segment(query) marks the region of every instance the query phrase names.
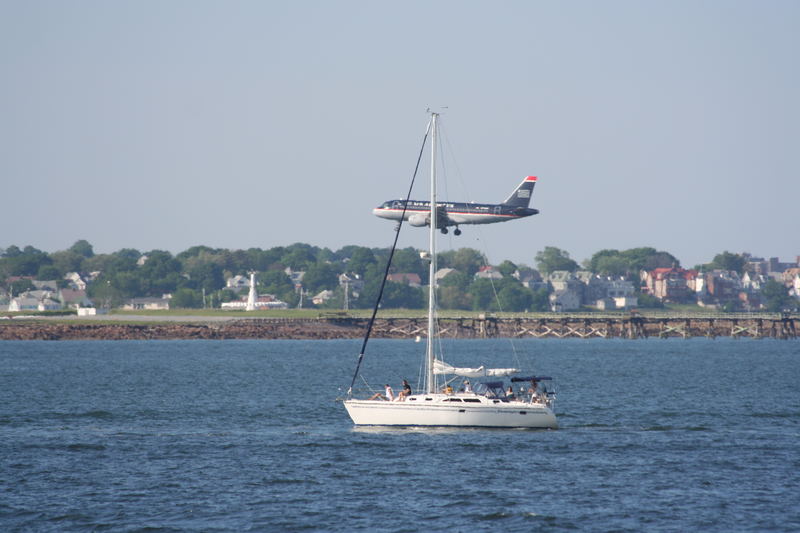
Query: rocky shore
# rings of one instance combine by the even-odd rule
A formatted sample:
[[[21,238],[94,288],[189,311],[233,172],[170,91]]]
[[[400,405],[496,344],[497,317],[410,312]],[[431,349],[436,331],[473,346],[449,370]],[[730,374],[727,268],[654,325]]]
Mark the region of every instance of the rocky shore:
[[[146,340],[205,339],[214,340],[237,339],[323,339],[360,338],[364,332],[363,324],[338,324],[331,321],[318,320],[233,320],[222,322],[205,323],[201,322],[191,323],[182,322],[134,324],[117,323],[72,323],[62,322],[52,323],[41,321],[8,321],[0,324],[0,340]]]

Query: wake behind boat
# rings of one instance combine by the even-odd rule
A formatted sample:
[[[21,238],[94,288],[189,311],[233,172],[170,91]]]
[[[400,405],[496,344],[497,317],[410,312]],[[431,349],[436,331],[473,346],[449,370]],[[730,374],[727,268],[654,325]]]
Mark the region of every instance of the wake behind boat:
[[[429,235],[429,253],[424,257],[429,260],[429,298],[427,343],[423,393],[414,393],[409,386],[395,397],[388,384],[384,394],[374,394],[368,399],[353,398],[353,386],[356,380],[383,291],[382,285],[365,336],[355,373],[344,405],[355,425],[401,426],[495,427],[500,428],[558,428],[558,423],[553,408],[555,399],[550,376],[517,376],[522,370],[515,368],[456,368],[436,357],[434,350],[438,335],[437,331],[435,287],[435,273],[437,269],[436,239],[437,233],[436,172],[437,131],[438,113],[432,113],[426,136],[430,135],[431,150]],[[397,241],[397,234],[383,278],[384,285]],[[503,382],[497,379],[512,376],[507,390]],[[514,384],[528,384],[515,392]],[[439,376],[453,376],[439,383]],[[484,379],[473,385],[468,379]],[[399,217],[401,226],[405,213],[401,213]],[[408,207],[404,202],[403,211]]]

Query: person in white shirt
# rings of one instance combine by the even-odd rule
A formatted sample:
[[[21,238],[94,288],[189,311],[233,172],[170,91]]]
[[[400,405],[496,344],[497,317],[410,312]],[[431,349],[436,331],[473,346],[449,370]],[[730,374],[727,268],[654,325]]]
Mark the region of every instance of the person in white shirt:
[[[379,398],[390,401],[394,401],[394,396],[393,391],[389,384],[385,384],[385,395],[383,395],[379,392],[370,397],[369,400],[375,400]]]

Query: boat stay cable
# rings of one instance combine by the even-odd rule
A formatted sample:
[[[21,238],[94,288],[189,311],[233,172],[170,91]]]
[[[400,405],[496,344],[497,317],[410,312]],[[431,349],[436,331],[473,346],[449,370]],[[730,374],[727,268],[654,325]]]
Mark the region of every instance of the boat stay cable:
[[[394,240],[387,260],[384,273],[378,293],[361,347],[355,371],[347,395],[352,397],[352,390],[359,373],[360,367],[364,357],[366,349],[383,294],[389,272],[406,212],[416,178],[433,121],[428,123],[409,188],[403,206],[402,214],[396,228]]]

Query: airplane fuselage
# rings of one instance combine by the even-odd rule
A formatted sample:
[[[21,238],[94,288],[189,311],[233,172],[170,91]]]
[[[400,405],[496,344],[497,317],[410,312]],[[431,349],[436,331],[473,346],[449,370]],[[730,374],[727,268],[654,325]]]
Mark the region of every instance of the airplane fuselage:
[[[446,215],[446,226],[465,224],[485,224],[517,219],[538,214],[539,210],[531,208],[511,206],[500,204],[489,204],[454,202],[437,202],[437,211]],[[409,200],[403,218],[403,206],[404,200],[391,200],[374,209],[373,214],[379,217],[392,220],[417,220],[421,221],[423,216],[429,221],[431,208],[429,201],[423,201]],[[442,227],[441,214],[437,226]]]
[[[527,176],[503,203],[497,204],[462,202],[437,202],[435,210],[436,221],[435,226],[441,229],[443,233],[447,233],[447,226],[456,226],[455,235],[462,233],[457,227],[462,224],[486,224],[513,220],[537,214],[538,210],[529,207],[535,185],[537,180],[536,176]],[[390,200],[373,209],[373,214],[379,217],[392,220],[406,220],[410,225],[419,227],[431,224],[431,201],[403,200]]]

